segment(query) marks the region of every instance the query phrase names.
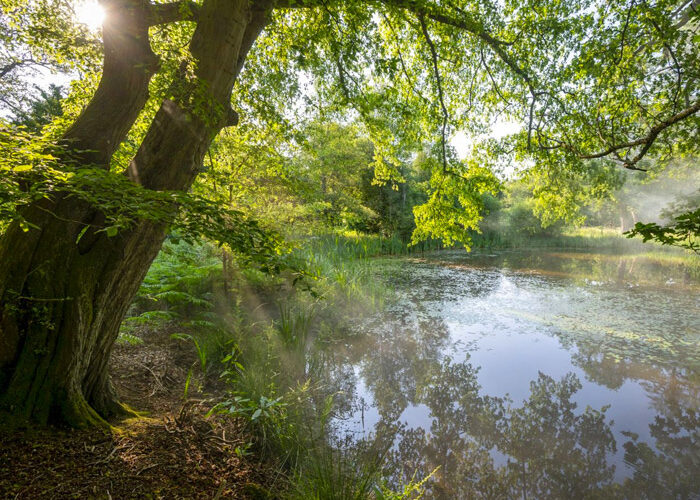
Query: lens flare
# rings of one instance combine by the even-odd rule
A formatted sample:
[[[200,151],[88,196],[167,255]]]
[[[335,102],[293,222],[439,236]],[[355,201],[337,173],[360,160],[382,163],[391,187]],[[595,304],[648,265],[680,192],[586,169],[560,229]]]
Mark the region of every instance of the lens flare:
[[[85,25],[92,31],[98,30],[102,25],[105,15],[104,9],[95,1],[86,1],[78,4],[75,9],[76,18],[77,22]]]

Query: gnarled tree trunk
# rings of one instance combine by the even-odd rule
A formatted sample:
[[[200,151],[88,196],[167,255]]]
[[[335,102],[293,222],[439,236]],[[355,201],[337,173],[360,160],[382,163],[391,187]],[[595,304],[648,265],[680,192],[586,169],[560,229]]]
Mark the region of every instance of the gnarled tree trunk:
[[[52,201],[44,200],[24,209],[24,218],[41,229],[24,232],[17,224],[10,227],[0,243],[0,410],[11,417],[42,424],[52,422],[80,426],[104,424],[104,419],[124,412],[109,382],[108,363],[119,325],[166,234],[167,221],[159,224],[143,221],[111,238],[103,232],[89,231],[79,238],[85,226],[100,220],[100,213],[82,201],[58,196]],[[231,91],[249,49],[265,25],[271,2],[250,2],[246,0],[205,0],[198,15],[197,25],[190,47],[196,61],[195,80],[176,82],[179,102],[164,100],[127,172],[132,180],[151,190],[187,190],[192,184],[205,153],[216,134],[236,116],[229,108]],[[72,151],[65,158],[77,165],[100,165],[108,168],[111,155],[125,137],[148,98],[148,84],[157,64],[148,42],[148,25],[153,23],[152,7],[142,0],[106,0],[108,15],[104,30],[105,58],[102,80],[93,99],[64,137]],[[205,91],[208,98],[206,109],[193,109],[186,104]]]

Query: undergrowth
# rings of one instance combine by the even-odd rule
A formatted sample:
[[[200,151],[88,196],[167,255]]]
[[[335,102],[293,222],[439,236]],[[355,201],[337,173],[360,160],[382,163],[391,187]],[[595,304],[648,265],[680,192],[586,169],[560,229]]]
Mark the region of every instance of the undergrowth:
[[[219,401],[210,411],[242,420],[253,438],[247,445],[236,449],[236,453],[253,454],[273,465],[278,475],[269,486],[276,495],[291,499],[351,499],[372,498],[392,500],[418,498],[423,490],[424,480],[411,481],[394,493],[383,478],[385,450],[374,449],[366,443],[338,442],[333,431],[334,393],[320,382],[316,343],[342,339],[352,334],[359,318],[381,308],[391,297],[391,291],[373,279],[370,257],[406,249],[397,241],[351,234],[325,236],[308,241],[296,250],[296,258],[305,260],[310,274],[316,276],[312,293],[297,290],[286,276],[271,276],[249,268],[230,268],[223,275],[222,250],[210,246],[168,242],[148,273],[120,333],[120,342],[135,344],[148,340],[148,331],[159,329],[172,332],[173,341],[184,342],[197,352],[197,362],[190,367],[183,395],[185,399],[194,390],[218,394]]]

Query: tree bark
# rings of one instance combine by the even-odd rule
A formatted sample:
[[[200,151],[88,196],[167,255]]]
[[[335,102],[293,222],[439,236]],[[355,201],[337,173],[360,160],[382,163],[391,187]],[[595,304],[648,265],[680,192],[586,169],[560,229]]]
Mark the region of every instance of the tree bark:
[[[111,157],[126,136],[148,99],[148,85],[159,64],[158,59],[151,49],[148,36],[150,4],[145,0],[102,0],[106,15],[103,32],[104,59],[101,78],[98,88],[84,111],[62,137],[70,152],[70,160],[79,165],[96,165],[108,169]]]
[[[168,224],[141,221],[111,239],[102,232],[89,231],[77,241],[85,225],[100,219],[100,213],[78,199],[57,197],[54,201],[43,200],[24,209],[23,216],[38,228],[25,233],[17,224],[10,227],[0,242],[0,409],[9,417],[40,424],[61,423],[76,427],[106,425],[104,419],[125,413],[109,381],[108,362],[123,317],[151,263],[162,246]],[[132,180],[151,190],[186,190],[192,185],[209,145],[221,128],[231,122],[230,94],[249,49],[266,24],[271,3],[242,0],[204,0],[189,50],[196,61],[195,79],[175,82],[173,99],[164,100],[127,172]],[[123,140],[148,98],[148,83],[156,67],[155,57],[148,46],[146,3],[140,0],[112,0],[103,3],[119,15],[110,18],[115,30],[104,29],[105,57],[103,76],[94,98],[64,137],[71,148],[65,159],[79,165],[97,165],[107,168],[113,152]],[[194,108],[190,102],[207,103]]]

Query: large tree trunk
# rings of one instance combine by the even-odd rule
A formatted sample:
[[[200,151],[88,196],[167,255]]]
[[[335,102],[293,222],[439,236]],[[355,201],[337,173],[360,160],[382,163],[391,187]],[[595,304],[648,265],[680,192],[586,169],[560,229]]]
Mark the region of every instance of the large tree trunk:
[[[157,255],[166,233],[167,221],[158,224],[144,221],[110,239],[104,232],[89,231],[79,239],[83,227],[101,219],[98,211],[77,199],[58,197],[52,201],[45,200],[25,208],[24,217],[41,229],[24,232],[17,224],[10,227],[0,243],[0,410],[23,421],[65,423],[73,426],[104,425],[104,419],[124,412],[111,386],[107,370],[110,353],[124,315],[153,259]],[[229,110],[230,93],[251,45],[265,25],[270,2],[251,3],[247,0],[205,0],[191,44],[191,51],[196,61],[195,79],[176,82],[178,102],[165,99],[127,172],[131,179],[149,189],[186,190],[191,186],[204,155],[215,135],[236,115]],[[115,149],[124,138],[147,99],[148,82],[155,68],[155,58],[148,46],[147,23],[137,20],[147,4],[140,0],[112,0],[106,3],[121,7],[121,24],[110,34],[105,26],[105,60],[103,78],[93,100],[65,137],[81,151],[67,156],[73,163],[107,165]],[[194,109],[184,103],[201,101],[203,91],[208,98],[204,109]],[[108,71],[114,57],[119,64]]]

